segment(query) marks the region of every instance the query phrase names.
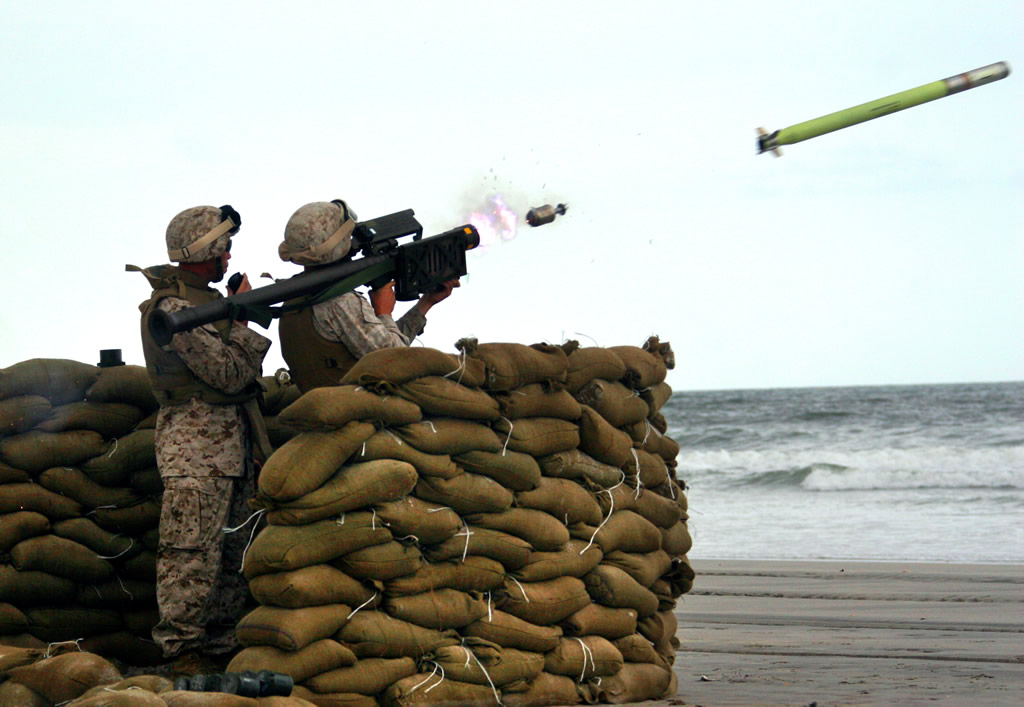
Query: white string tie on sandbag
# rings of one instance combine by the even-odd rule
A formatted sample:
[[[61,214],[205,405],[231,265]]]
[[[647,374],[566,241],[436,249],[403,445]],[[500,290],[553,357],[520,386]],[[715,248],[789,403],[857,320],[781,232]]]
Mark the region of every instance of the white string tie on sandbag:
[[[491,597],[491,592],[490,590],[486,592],[487,598],[488,622],[493,622],[493,615]]]
[[[389,429],[383,430],[393,437],[400,447],[404,445],[403,440],[399,436]]]
[[[466,666],[468,667],[469,663],[469,656],[471,656],[477,663],[491,687],[498,705],[502,704],[499,694],[489,674],[477,656],[464,646],[463,645],[464,650],[468,653]]]
[[[110,457],[116,452],[118,445],[118,439],[115,437],[113,440],[113,447],[111,451],[107,456]]]
[[[618,483],[609,489],[602,489],[602,491],[609,494],[610,504],[609,510],[607,515],[596,528],[587,545],[579,552],[580,556],[593,546],[596,536],[601,529],[609,520],[614,510],[614,497],[612,491],[622,485],[625,481],[626,477],[624,472],[620,470],[622,477]]]
[[[420,423],[429,426],[433,433],[437,435],[437,431],[436,427],[432,421],[428,420],[425,420]]]
[[[410,693],[414,692],[421,686],[430,680],[438,671],[439,668],[442,674],[441,681],[443,681],[444,677],[444,672],[440,665],[436,661],[431,661],[435,666],[433,670],[428,677],[410,689]]]
[[[86,639],[82,638],[64,641],[54,642],[47,644],[47,648],[43,658],[49,658],[53,656],[51,649],[57,646],[68,644],[73,644],[80,651],[82,651],[81,647],[79,643]]]
[[[459,372],[459,376],[456,382],[461,384],[466,368],[466,353],[463,349],[457,356],[459,363],[457,368],[446,374],[443,377],[447,378]]]
[[[596,672],[596,663],[593,657],[593,653],[592,651],[581,638],[575,637],[573,638],[580,642],[583,652],[583,669],[578,682],[582,683],[586,674],[586,668],[588,655],[589,655],[592,669]]]
[[[372,513],[371,520],[371,529],[375,531],[376,529],[376,524],[375,526],[376,518],[376,511],[375,509],[371,509]]]
[[[121,577],[117,575],[118,582],[122,590],[128,595],[131,600],[134,600],[134,596],[125,586]]]
[[[247,544],[243,550],[241,564],[238,571],[239,573],[243,572],[244,563],[246,555],[253,541],[255,533],[259,524],[258,519],[265,511],[265,509],[260,509],[251,515],[240,525],[235,528],[230,528],[226,526],[221,527],[222,532],[226,534],[236,532],[242,529],[247,525],[255,518],[258,520],[254,523]]]
[[[502,449],[502,456],[506,456],[507,447],[511,438],[512,433],[514,429],[514,425],[510,419],[506,417],[499,418],[509,423],[509,432]]]
[[[355,609],[347,616],[347,620],[352,618],[357,612],[372,602],[376,598],[378,593],[375,591],[373,595],[365,602]]]
[[[345,521],[345,517],[346,515],[343,511],[339,516],[336,521],[335,521],[337,525],[344,525]]]
[[[509,577],[520,589],[523,594],[526,603],[530,603],[530,600],[521,583],[513,577]]]
[[[630,450],[633,455],[636,465],[637,470],[636,477],[637,484],[636,491],[633,497],[638,499],[643,485],[640,479],[641,465],[638,454],[635,448],[631,448]]]
[[[641,444],[642,445],[646,444],[651,432],[653,428],[649,421],[646,417],[644,420],[645,428],[645,434]]]
[[[113,556],[105,556],[97,555],[98,558],[106,560],[111,559],[115,559],[125,554],[131,550],[134,544],[134,538],[129,538],[130,542],[129,546],[124,550],[118,554]]]

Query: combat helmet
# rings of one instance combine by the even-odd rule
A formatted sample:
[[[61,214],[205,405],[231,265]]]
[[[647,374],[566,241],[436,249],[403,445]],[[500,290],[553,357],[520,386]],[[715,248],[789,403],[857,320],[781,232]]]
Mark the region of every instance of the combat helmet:
[[[321,265],[339,260],[349,253],[357,216],[342,199],[329,202],[311,202],[294,211],[287,223],[283,240],[279,246],[279,255],[282,260],[302,265]]]
[[[198,263],[216,258],[229,249],[230,238],[239,231],[241,220],[239,215],[229,204],[220,207],[208,206],[198,206],[187,209],[177,214],[168,225],[166,232],[166,242],[169,258],[172,262],[189,263]]]

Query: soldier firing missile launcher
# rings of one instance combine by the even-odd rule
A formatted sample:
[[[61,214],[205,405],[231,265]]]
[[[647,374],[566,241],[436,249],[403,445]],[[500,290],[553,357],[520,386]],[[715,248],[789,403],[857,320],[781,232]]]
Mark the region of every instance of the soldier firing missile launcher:
[[[565,215],[568,205],[559,203],[556,207],[548,204],[538,207],[531,208],[526,215],[526,221],[531,227],[536,227],[550,223],[555,219],[556,215]]]
[[[1011,72],[1007,62],[999,62],[958,75],[924,85],[801,123],[770,133],[760,129],[758,140],[758,154],[771,151],[776,156],[781,156],[779,146],[793,144],[860,123],[877,118],[1005,78]]]

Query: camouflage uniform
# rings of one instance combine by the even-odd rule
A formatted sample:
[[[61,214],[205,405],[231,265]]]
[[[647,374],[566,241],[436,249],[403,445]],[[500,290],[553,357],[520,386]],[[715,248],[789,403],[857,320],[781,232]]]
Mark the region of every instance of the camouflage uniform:
[[[245,501],[255,494],[252,443],[248,421],[240,404],[217,405],[195,397],[181,404],[160,407],[156,432],[157,461],[164,487],[160,524],[160,549],[157,567],[157,598],[161,618],[152,635],[169,658],[194,649],[214,654],[231,650],[238,645],[233,632],[243,608],[248,586],[240,572],[243,551],[251,531],[243,530],[226,534],[222,529],[240,527],[250,515]],[[241,392],[260,375],[262,362],[271,341],[244,326],[234,325],[227,343],[210,325],[174,335],[170,347],[202,382],[230,394]],[[156,306],[170,313],[191,305],[187,300],[167,296]]]
[[[245,530],[227,534],[222,529],[240,526],[248,517],[247,500],[254,495],[255,473],[253,458],[254,431],[262,442],[266,434],[255,402],[261,366],[271,341],[244,326],[224,320],[174,335],[169,345],[159,346],[149,331],[149,319],[156,308],[170,313],[220,298],[220,294],[209,286],[210,279],[184,267],[158,266],[142,270],[154,291],[142,306],[142,342],[154,394],[160,402],[155,441],[157,463],[164,486],[157,565],[157,600],[161,618],[152,635],[168,658],[188,652],[223,653],[237,646],[234,630],[248,592],[240,571],[242,554],[250,533]],[[212,263],[222,278],[231,239],[242,223],[239,214],[230,207],[197,206],[178,213],[167,227],[168,258],[179,263]]]
[[[389,314],[376,315],[366,297],[356,292],[350,292],[313,307],[314,323],[317,332],[326,339],[343,343],[357,359],[377,349],[408,346],[414,338],[423,332],[427,318],[414,306],[396,322]]]

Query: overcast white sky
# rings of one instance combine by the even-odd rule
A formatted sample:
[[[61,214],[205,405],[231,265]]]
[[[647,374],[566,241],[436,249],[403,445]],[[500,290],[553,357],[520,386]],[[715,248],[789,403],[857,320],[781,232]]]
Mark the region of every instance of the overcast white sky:
[[[521,227],[517,237],[469,258],[470,275],[456,295],[432,312],[422,344],[450,351],[462,335],[492,341],[640,344],[652,333],[673,344],[678,361],[668,380],[677,389],[1024,380],[1024,248],[1022,234],[1024,79],[1021,75],[787,148],[782,159],[755,155],[755,128],[776,129],[1004,59],[1023,72],[1024,3],[1018,2],[530,2],[19,2],[0,0],[0,233],[3,249],[0,367],[38,356],[97,362],[100,348],[122,348],[129,363],[142,363],[136,304],[149,295],[144,279],[123,267],[165,262],[164,231],[173,214],[192,205],[231,203],[243,216],[231,268],[283,277],[298,271],[275,255],[288,216],[305,202],[345,198],[363,219],[412,207],[430,235],[464,223],[471,208],[498,192],[522,215],[530,206],[565,201],[570,212],[546,228]],[[264,372],[284,364],[275,343]]]

